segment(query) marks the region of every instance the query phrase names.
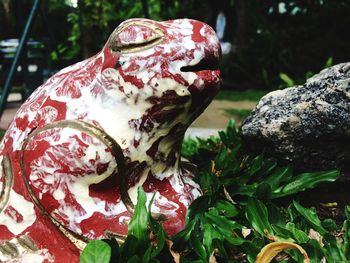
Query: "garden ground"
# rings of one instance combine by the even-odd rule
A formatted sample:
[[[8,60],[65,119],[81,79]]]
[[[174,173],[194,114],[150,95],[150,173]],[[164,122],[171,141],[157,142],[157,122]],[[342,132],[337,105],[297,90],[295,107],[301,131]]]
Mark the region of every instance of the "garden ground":
[[[250,101],[246,100],[238,101],[218,100],[214,100],[203,113],[203,114],[198,117],[193,123],[190,127],[205,128],[216,128],[223,129],[227,127],[228,122],[230,118],[234,118],[238,126],[246,116],[244,116],[245,111],[248,113],[255,107],[256,103],[255,101]]]

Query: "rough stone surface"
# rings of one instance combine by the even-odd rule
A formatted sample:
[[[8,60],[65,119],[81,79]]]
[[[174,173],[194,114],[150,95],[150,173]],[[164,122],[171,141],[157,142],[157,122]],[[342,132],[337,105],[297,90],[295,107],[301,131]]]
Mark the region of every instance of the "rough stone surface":
[[[241,132],[244,139],[252,149],[264,151],[283,160],[291,161],[303,169],[319,169],[340,168],[344,171],[350,171],[350,63],[343,63],[324,70],[312,77],[303,85],[272,92],[263,97],[251,114],[243,123]]]

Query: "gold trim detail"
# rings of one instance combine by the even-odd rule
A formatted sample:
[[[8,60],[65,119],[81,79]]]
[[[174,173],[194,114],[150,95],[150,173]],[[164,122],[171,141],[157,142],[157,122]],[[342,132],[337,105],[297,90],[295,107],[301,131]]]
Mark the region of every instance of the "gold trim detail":
[[[25,248],[32,251],[37,251],[38,249],[38,248],[34,242],[29,236],[25,235],[22,236],[17,239],[17,240],[20,245]]]
[[[157,45],[163,41],[164,40],[165,32],[160,28],[151,23],[147,23],[139,21],[135,21],[135,22],[126,23],[126,24],[119,28],[119,26],[112,34],[112,40],[111,38],[112,43],[110,45],[111,50],[115,52],[124,54],[129,53],[133,53],[149,49]],[[156,36],[150,39],[146,39],[144,42],[136,43],[132,43],[121,45],[116,44],[114,38],[116,36],[124,30],[130,26],[143,26],[148,28],[154,32]]]
[[[22,249],[26,249],[24,250],[27,251],[35,252],[39,250],[32,239],[27,235],[23,235],[16,239],[12,239],[10,243],[10,241],[6,241],[0,244],[0,251],[5,257],[9,258],[14,259],[19,257]]]
[[[5,241],[4,243],[0,245],[0,252],[1,252],[5,255],[12,257],[10,258],[15,258],[19,256],[19,251],[15,244],[12,243],[8,241]]]
[[[4,178],[3,184],[0,195],[0,214],[4,208],[5,208],[7,203],[8,203],[10,191],[12,187],[13,183],[13,172],[12,168],[11,161],[8,155],[4,155],[1,164],[2,171],[1,171]]]

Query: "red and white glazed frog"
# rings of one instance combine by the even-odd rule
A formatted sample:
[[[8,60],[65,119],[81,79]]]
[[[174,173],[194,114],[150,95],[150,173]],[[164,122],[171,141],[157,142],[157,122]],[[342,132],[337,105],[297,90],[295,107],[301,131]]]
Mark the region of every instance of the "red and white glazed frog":
[[[0,146],[0,261],[33,262],[78,262],[80,252],[89,240],[125,236],[137,197],[137,188],[142,186],[149,200],[155,194],[151,212],[160,219],[166,232],[171,236],[183,229],[187,207],[201,194],[200,187],[192,180],[194,173],[182,166],[180,158],[181,145],[186,129],[207,106],[217,92],[220,84],[220,72],[217,68],[221,54],[219,42],[213,29],[202,22],[186,19],[157,22],[146,19],[132,19],[124,22],[113,32],[101,52],[88,59],[61,70],[36,90],[18,111]]]

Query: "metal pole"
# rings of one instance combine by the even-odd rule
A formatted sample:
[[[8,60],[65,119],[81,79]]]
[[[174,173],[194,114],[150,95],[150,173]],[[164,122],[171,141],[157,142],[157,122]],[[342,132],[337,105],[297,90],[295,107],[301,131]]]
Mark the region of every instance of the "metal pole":
[[[13,60],[2,90],[0,100],[0,119],[4,111],[9,93],[11,88],[11,82],[17,66],[22,51],[27,39],[28,33],[34,17],[36,11],[39,5],[40,0],[35,0],[30,13],[26,24],[17,48],[15,56]]]
[[[146,18],[150,18],[149,13],[148,5],[147,0],[141,0],[144,14],[145,19]]]
[[[85,37],[83,23],[83,17],[84,1],[82,0],[78,0],[78,21],[80,33],[80,52],[79,50],[80,56],[80,60],[86,59],[85,58]]]

